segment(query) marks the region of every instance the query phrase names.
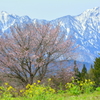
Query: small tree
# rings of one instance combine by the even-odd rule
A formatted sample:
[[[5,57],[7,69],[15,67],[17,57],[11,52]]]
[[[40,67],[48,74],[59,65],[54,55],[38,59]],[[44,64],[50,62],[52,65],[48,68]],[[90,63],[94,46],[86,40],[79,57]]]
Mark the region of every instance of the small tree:
[[[74,45],[70,38],[65,38],[66,33],[61,32],[59,26],[55,27],[49,24],[43,25],[36,24],[34,25],[30,24],[32,25],[25,25],[22,27],[20,27],[17,25],[12,28],[11,29],[11,34],[6,34],[2,37],[0,37],[0,66],[2,70],[2,71],[6,72],[6,73],[9,77],[13,77],[18,79],[24,85],[29,84],[27,83],[32,84],[36,76],[38,80],[42,80],[43,78],[46,74],[50,66],[50,64],[56,61],[61,60],[62,57],[64,59],[62,60],[67,60],[71,59],[74,55],[75,54],[71,51],[75,50]]]
[[[66,82],[67,83],[68,83],[72,81],[72,77],[74,77],[74,72],[72,71],[73,67],[73,62],[69,67],[69,63],[70,63],[72,62],[60,61],[58,62],[56,62],[58,63],[54,65],[57,66],[57,70],[53,71],[55,72],[54,76],[52,73],[51,77],[53,85],[54,88],[59,89],[65,89]]]

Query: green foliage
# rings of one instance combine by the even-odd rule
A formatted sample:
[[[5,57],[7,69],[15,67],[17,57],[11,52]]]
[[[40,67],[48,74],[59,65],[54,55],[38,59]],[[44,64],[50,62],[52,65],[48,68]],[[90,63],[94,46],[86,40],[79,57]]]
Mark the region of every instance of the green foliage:
[[[95,59],[94,64],[93,72],[94,76],[94,80],[96,84],[96,86],[100,86],[100,57],[99,57]]]
[[[100,87],[98,87],[97,86],[96,91],[100,91]]]
[[[76,79],[73,78],[72,82],[71,83],[67,83],[66,88],[67,88],[67,92],[73,95],[79,95],[81,93],[90,93],[94,91],[93,85],[94,87],[94,82],[89,79],[90,80],[85,79],[85,81],[80,81]]]
[[[82,80],[80,83],[82,92],[85,93],[90,93],[94,91],[94,88],[95,82],[90,80],[90,79],[87,80],[86,78],[84,82]]]
[[[6,82],[4,86],[0,86],[0,93],[1,97],[8,98],[13,96],[17,96],[18,95],[15,88],[14,88],[7,83]]]
[[[56,90],[50,87],[50,85],[44,86],[43,84],[39,84],[42,82],[39,80],[35,83],[31,84],[33,85],[28,84],[25,88],[21,89],[18,91],[7,83],[4,84],[6,85],[0,86],[0,100],[77,100],[75,99],[82,94],[85,93],[89,94],[90,93],[94,91],[93,89],[94,83],[93,81],[85,79],[85,81],[80,81],[76,79],[73,76],[72,78],[72,82],[70,83],[66,83],[66,90],[64,90],[60,89],[56,91]],[[98,91],[100,91],[100,87],[99,87],[95,89]],[[48,79],[48,83],[52,82],[51,81],[51,79]],[[70,95],[79,95],[76,97],[77,96],[71,96],[70,98]],[[85,98],[84,96],[82,100],[84,100],[86,98],[86,96]],[[71,98],[73,97],[73,99]]]
[[[49,86],[45,86],[34,83],[35,84],[30,85],[30,84],[27,85],[25,90],[20,90],[20,92],[24,95],[22,96],[31,97],[42,96],[42,97],[46,95],[55,93],[55,90]]]
[[[77,82],[79,81],[76,82],[76,79],[75,81],[73,77],[71,78],[73,78],[72,82],[71,83],[67,83],[66,86],[67,91],[66,89],[67,93],[74,95],[79,95],[81,93],[80,86],[74,83],[79,83]]]

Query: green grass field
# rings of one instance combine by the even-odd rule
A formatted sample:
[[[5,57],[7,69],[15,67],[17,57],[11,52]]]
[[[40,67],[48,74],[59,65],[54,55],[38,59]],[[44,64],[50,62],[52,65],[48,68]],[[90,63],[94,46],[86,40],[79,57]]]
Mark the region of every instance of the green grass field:
[[[24,97],[15,97],[17,98],[13,97],[10,97],[0,98],[0,100],[100,100],[100,92],[95,91],[94,93],[86,94],[82,94],[77,96],[71,95],[65,94],[67,93],[57,94],[51,94],[53,95],[48,94],[47,96],[41,97],[42,96],[38,97],[40,96],[34,97],[28,97],[30,98]]]

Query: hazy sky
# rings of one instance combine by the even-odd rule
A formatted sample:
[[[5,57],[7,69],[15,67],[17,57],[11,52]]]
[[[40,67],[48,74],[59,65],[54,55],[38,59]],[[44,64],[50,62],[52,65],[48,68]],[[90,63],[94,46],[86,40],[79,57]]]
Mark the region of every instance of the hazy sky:
[[[30,18],[35,19],[33,18],[42,19],[51,20],[61,17],[68,15],[77,15],[81,13],[87,9],[91,9],[95,7],[100,7],[100,0],[0,0],[0,12],[3,11],[5,11],[11,14],[15,14],[21,16],[28,15]]]

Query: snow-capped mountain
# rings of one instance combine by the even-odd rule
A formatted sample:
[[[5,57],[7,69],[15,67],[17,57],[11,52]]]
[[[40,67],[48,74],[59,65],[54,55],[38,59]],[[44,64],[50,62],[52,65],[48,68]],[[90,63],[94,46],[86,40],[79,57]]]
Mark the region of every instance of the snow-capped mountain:
[[[58,18],[54,20],[48,21],[44,20],[32,19],[27,16],[22,16],[22,17],[12,14],[10,14],[6,12],[1,12],[0,17],[0,35],[3,35],[4,32],[9,32],[9,27],[10,27],[17,23],[17,24],[21,25],[27,23],[34,23],[32,24],[39,23],[44,23],[42,24],[50,23],[54,25],[55,26],[59,24],[60,24],[61,29],[65,32],[66,35],[72,35],[73,37],[74,40],[75,38],[76,43],[80,45],[78,49],[77,49],[80,53],[78,58],[77,59],[77,60],[87,62],[92,63],[96,56],[97,58],[98,54],[99,52],[100,54],[100,7],[96,7],[92,9],[89,9],[85,11],[79,15],[75,16],[68,15],[60,18]]]

